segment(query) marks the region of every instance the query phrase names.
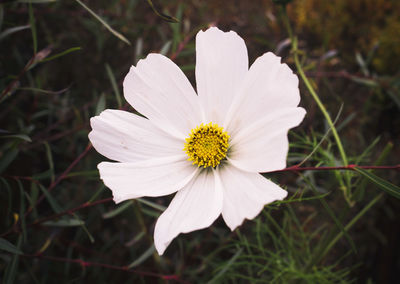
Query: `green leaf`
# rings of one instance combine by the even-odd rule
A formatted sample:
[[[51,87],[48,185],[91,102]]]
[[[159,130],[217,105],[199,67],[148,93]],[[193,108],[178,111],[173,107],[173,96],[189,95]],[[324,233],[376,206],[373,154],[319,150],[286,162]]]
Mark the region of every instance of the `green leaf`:
[[[81,171],[71,172],[65,176],[69,178],[70,177],[83,176],[88,178],[93,177],[98,177],[99,175],[99,171],[97,170],[90,170],[86,171]]]
[[[40,184],[39,183],[39,187],[45,196],[50,205],[55,213],[59,213],[63,210],[56,200],[54,199],[50,193],[45,187]]]
[[[80,47],[74,47],[70,48],[64,51],[47,58],[44,59],[39,62],[41,63],[45,62],[50,61],[63,56],[73,52],[76,51],[83,49]]]
[[[46,90],[38,88],[26,87],[19,87],[18,90],[34,92],[35,93],[42,94],[55,95],[59,95],[68,91],[69,87],[62,89],[58,91]],[[46,109],[45,111],[41,111],[33,115],[32,118],[36,118],[41,115],[44,113],[42,112],[47,112]],[[39,62],[43,62],[46,60],[43,60]]]
[[[105,189],[105,185],[103,184],[101,184],[99,188],[92,196],[88,201],[90,203],[96,200],[98,196],[102,193],[103,193],[104,189]]]
[[[129,269],[133,268],[139,265],[149,258],[153,253],[155,249],[154,245],[151,245],[143,254],[130,264],[128,266]]]
[[[103,93],[101,94],[96,106],[95,115],[99,115],[106,107],[106,103],[105,94]]]
[[[31,207],[32,207],[33,219],[35,219],[35,221],[38,217],[38,214],[36,208],[36,203],[38,199],[39,195],[39,191],[40,192],[36,183],[35,182],[31,182],[31,186],[29,192],[27,191],[25,191],[25,195],[28,200]]]
[[[163,212],[164,211],[166,210],[166,207],[150,201],[143,198],[139,198],[135,200],[137,200],[137,201],[146,205],[153,208]]]
[[[235,262],[241,254],[242,254],[243,250],[241,247],[232,257],[230,260],[228,260],[219,273],[212,278],[208,283],[217,283],[218,278],[219,278],[224,275]]]
[[[14,256],[12,260],[10,265],[7,266],[7,268],[6,272],[4,276],[4,283],[9,284],[15,283],[14,282],[17,273],[19,262],[19,254],[14,254]],[[17,248],[19,250],[22,244],[22,236],[20,235],[18,239]]]
[[[167,55],[171,48],[172,43],[170,40],[166,42],[161,49],[159,53],[163,55]]]
[[[132,203],[129,199],[128,201],[121,204],[122,205],[117,206],[117,208],[109,212],[103,214],[103,218],[106,219],[112,218],[118,215],[124,211],[132,205]]]
[[[0,180],[4,185],[5,186],[0,186],[0,189],[3,189],[7,190],[7,202],[8,206],[6,206],[7,209],[5,217],[3,214],[2,220],[5,222],[6,227],[10,225],[10,220],[13,218],[10,218],[11,214],[11,210],[12,206],[11,207],[12,201],[12,191],[11,187],[5,178],[1,178],[0,176]],[[2,196],[2,199],[5,203],[5,201]]]
[[[355,254],[357,252],[356,247],[350,236],[349,236],[341,222],[334,212],[329,206],[327,202],[326,202],[324,198],[320,198],[319,200],[323,206],[330,217],[332,218],[336,225],[343,234],[351,246],[352,249]],[[316,196],[318,192],[316,188],[313,183],[303,176],[304,181],[308,184],[314,193]]]
[[[4,155],[1,157],[0,158],[0,173],[2,173],[9,165],[10,164],[14,161],[17,156],[18,152],[19,152],[18,149],[13,149],[6,151]]]
[[[28,136],[24,134],[14,134],[10,135],[4,135],[0,136],[0,140],[2,138],[17,138],[28,142],[32,142],[32,141],[29,136]]]
[[[60,219],[62,220],[54,221],[48,221],[43,223],[43,225],[47,226],[62,227],[68,227],[81,226],[85,224],[84,221],[77,219]]]
[[[91,243],[94,243],[95,241],[94,237],[92,235],[89,231],[84,222],[82,220],[83,224],[82,223],[81,227],[87,235]]]
[[[343,231],[342,231],[337,234],[335,238],[334,238],[325,246],[321,248],[322,250],[317,252],[307,265],[306,268],[312,267],[320,261],[333,247],[341,238],[343,235]],[[344,228],[346,232],[350,230],[355,223],[363,216],[379,201],[382,196],[382,193],[378,195],[372,200],[354,217],[352,219]]]
[[[50,169],[47,170],[43,172],[39,173],[38,173],[32,176],[33,179],[36,180],[40,180],[47,179],[51,178],[51,177],[53,173],[54,172]]]
[[[5,239],[1,238],[0,239],[0,250],[2,250],[15,254],[22,254],[22,251],[21,251],[11,243]]]
[[[377,87],[380,85],[377,82],[371,79],[362,78],[354,76],[352,76],[351,79],[353,81],[360,84],[370,87]]]
[[[151,7],[154,13],[158,16],[164,20],[168,22],[175,23],[179,23],[179,20],[177,18],[170,16],[158,11],[154,6],[154,5],[151,0],[147,0],[148,3]]]
[[[16,180],[20,193],[20,198],[19,219],[21,227],[22,235],[24,244],[26,242],[27,238],[26,222],[25,217],[25,197],[24,193],[25,191],[22,182],[18,179]]]
[[[54,170],[54,166],[52,154],[50,146],[48,143],[49,142],[44,142],[44,145],[46,149],[46,155],[48,160],[49,166],[49,170],[51,174],[51,182],[54,182],[55,178]]]
[[[120,91],[119,91],[117,83],[115,79],[115,76],[110,66],[106,63],[105,65],[107,74],[109,78],[115,95],[117,100],[118,107],[120,108],[122,107],[122,103]]]
[[[397,186],[379,177],[372,173],[360,168],[356,167],[353,169],[377,185],[383,190],[389,194],[399,199],[400,199],[400,187]]]
[[[22,30],[29,29],[30,27],[30,25],[26,25],[22,26],[19,26],[11,28],[9,28],[0,33],[0,41],[2,40],[8,36],[14,33],[18,32]]]
[[[92,10],[82,2],[79,0],[74,0],[78,3],[84,8],[94,17],[101,23],[115,36],[129,45],[131,45],[130,41],[123,36],[123,35],[116,31],[106,22]]]
[[[36,54],[37,52],[37,45],[38,47],[37,36],[35,20],[34,12],[31,3],[33,2],[29,2],[29,18],[32,35],[33,43],[33,53]]]
[[[389,96],[397,106],[400,110],[400,92],[396,92],[395,90],[391,91],[393,90],[387,90],[387,93]]]

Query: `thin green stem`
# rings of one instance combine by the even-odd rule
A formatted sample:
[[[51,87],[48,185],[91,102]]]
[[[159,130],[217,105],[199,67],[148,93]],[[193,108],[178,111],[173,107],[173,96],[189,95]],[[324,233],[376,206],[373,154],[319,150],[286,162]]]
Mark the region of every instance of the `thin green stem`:
[[[282,18],[287,30],[288,34],[290,38],[294,60],[298,73],[303,81],[307,89],[317,104],[320,110],[324,116],[331,130],[337,145],[344,166],[348,166],[348,160],[342,143],[340,137],[332,120],[327,110],[321,101],[318,95],[314,89],[311,83],[303,70],[302,65],[299,58],[299,51],[297,43],[297,39],[294,35],[287,14],[285,5],[282,5],[281,8]],[[350,190],[350,177],[347,173],[345,176],[346,178],[347,186],[341,183],[341,187],[343,188],[344,192],[344,196],[348,203],[352,205]]]
[[[139,202],[135,200],[133,200],[133,207],[136,218],[137,219],[142,232],[144,232],[148,241],[150,245],[153,245],[153,241],[151,237],[148,232],[146,224],[145,224],[141,209],[141,206]],[[154,251],[153,254],[153,259],[155,263],[155,264],[159,271],[162,271],[162,266],[161,262],[160,257],[156,251]]]
[[[316,253],[316,256],[308,263],[306,267],[306,271],[310,269],[314,265],[318,263],[330,250],[342,237],[344,233],[349,231],[352,226],[370,209],[382,198],[383,194],[384,193],[381,193],[378,195],[365,206],[344,228],[344,231],[343,230],[338,233],[328,244],[329,245],[324,246],[323,249]]]
[[[344,164],[347,167],[348,163],[347,157],[340,138],[332,120],[329,114],[311,84],[304,72],[298,57],[297,39],[292,40],[292,44],[294,55],[295,64],[299,73],[299,74],[307,88],[323,114],[326,120],[332,131],[332,133],[336,141],[337,145],[339,151]]]

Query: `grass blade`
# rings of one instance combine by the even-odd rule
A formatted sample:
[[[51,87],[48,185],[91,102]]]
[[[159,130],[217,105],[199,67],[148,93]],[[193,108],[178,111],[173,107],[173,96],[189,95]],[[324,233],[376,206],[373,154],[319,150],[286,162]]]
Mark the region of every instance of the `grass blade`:
[[[16,180],[19,189],[20,195],[20,202],[19,215],[21,228],[22,232],[23,242],[25,243],[27,240],[26,219],[25,221],[25,201],[24,188],[22,183],[20,180]]]
[[[18,149],[14,148],[14,149],[9,150],[1,157],[0,162],[0,173],[2,173],[9,165],[10,164],[14,161],[17,156],[18,152],[19,152]]]
[[[7,270],[4,276],[4,283],[6,284],[10,284],[14,283],[15,278],[17,273],[19,260],[19,254],[14,254],[14,256],[12,260],[10,265],[7,268]],[[22,236],[19,236],[17,245],[17,249],[19,250],[22,244]]]
[[[145,261],[154,253],[155,249],[154,245],[151,245],[144,253],[129,265],[128,266],[129,269],[136,267]]]
[[[399,199],[400,199],[400,187],[397,186],[379,177],[372,173],[360,168],[356,167],[353,169],[377,185],[383,190],[389,194]]]
[[[94,17],[101,23],[102,23],[105,28],[106,28],[115,36],[129,45],[131,45],[130,41],[123,36],[123,35],[116,31],[106,22],[92,10],[82,2],[79,0],[74,0],[84,8]]]
[[[164,20],[171,23],[179,23],[179,20],[176,18],[172,16],[170,16],[158,11],[154,6],[154,5],[151,0],[147,0],[148,3],[152,9],[155,14]]]
[[[60,219],[62,220],[54,221],[48,221],[43,223],[43,225],[47,226],[62,227],[68,227],[81,226],[85,224],[84,221],[77,219]]]
[[[55,213],[59,213],[63,210],[56,200],[54,199],[50,193],[45,187],[40,184],[39,183],[39,187],[45,196],[51,207]]]
[[[48,160],[49,166],[49,170],[51,174],[51,182],[54,182],[55,178],[54,169],[54,165],[52,153],[50,146],[48,143],[49,142],[44,142],[44,143],[46,150],[46,155]]]
[[[5,239],[1,238],[0,239],[0,250],[2,250],[15,254],[22,254],[21,250],[19,249],[11,243]]]
[[[6,29],[6,30],[1,33],[0,34],[0,41],[4,39],[6,37],[14,33],[18,32],[22,30],[29,29],[30,27],[30,25],[25,25],[23,26],[19,26],[11,28]]]
[[[150,201],[143,198],[140,198],[136,199],[137,201],[146,205],[153,208],[158,210],[162,212],[166,210],[166,207],[155,203]]]
[[[5,138],[15,138],[23,140],[27,142],[32,142],[31,138],[28,136],[24,134],[13,134],[9,135],[6,135],[0,136],[0,139]]]
[[[128,201],[120,205],[115,209],[109,212],[103,214],[103,218],[106,219],[112,218],[118,215],[124,211],[132,205],[132,202],[130,201]]]
[[[71,48],[70,48],[64,51],[47,58],[44,59],[40,61],[41,63],[45,62],[50,61],[63,56],[66,55],[75,51],[81,50],[83,48],[79,47],[73,47]]]
[[[105,110],[106,106],[106,101],[105,94],[103,93],[101,94],[96,106],[95,114],[96,116],[100,114],[101,112]]]
[[[37,52],[38,43],[37,42],[37,36],[35,20],[34,14],[31,2],[29,2],[29,18],[32,35],[33,45],[33,51],[35,55]]]
[[[208,284],[215,283],[217,283],[218,278],[219,278],[224,275],[235,262],[237,259],[242,253],[243,249],[241,247],[233,256],[224,266],[222,270],[209,281]]]
[[[322,251],[317,253],[311,260],[306,267],[306,271],[312,267],[320,261],[341,238],[342,237],[344,232],[342,231],[337,234],[335,238],[334,238],[324,247]],[[344,227],[346,233],[368,210],[379,201],[383,194],[379,194],[372,200]]]
[[[105,65],[107,73],[107,74],[112,85],[113,90],[115,94],[117,100],[118,108],[121,108],[122,106],[121,94],[120,94],[117,83],[116,84],[115,76],[110,66],[106,63]]]

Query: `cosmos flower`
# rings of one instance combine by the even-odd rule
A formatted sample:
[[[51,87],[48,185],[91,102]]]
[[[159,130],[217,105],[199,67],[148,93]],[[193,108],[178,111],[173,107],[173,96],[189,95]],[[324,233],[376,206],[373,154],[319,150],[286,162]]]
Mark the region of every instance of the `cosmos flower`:
[[[91,119],[92,130],[89,135],[90,140],[97,151],[106,157],[117,162],[103,162],[98,165],[101,179],[112,191],[115,203],[135,198],[164,196],[177,192],[170,204],[157,221],[154,234],[155,246],[160,256],[174,238],[181,234],[208,227],[222,214],[223,219],[232,231],[245,220],[255,218],[267,203],[286,198],[287,192],[274,183],[258,174],[285,168],[288,149],[287,131],[303,121],[305,110],[298,106],[300,99],[297,77],[286,64],[280,63],[280,58],[269,52],[261,56],[248,69],[248,58],[246,46],[242,38],[232,31],[225,32],[213,27],[196,35],[196,76],[197,94],[184,74],[170,59],[160,54],[150,54],[131,68],[124,81],[123,86],[125,98],[142,116],[119,110],[106,110]]]

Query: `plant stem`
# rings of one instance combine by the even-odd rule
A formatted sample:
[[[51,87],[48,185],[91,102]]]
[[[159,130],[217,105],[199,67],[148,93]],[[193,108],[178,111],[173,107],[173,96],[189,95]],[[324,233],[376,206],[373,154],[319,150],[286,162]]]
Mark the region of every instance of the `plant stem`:
[[[351,164],[346,166],[328,167],[302,167],[294,166],[286,168],[279,170],[269,172],[269,173],[284,172],[288,172],[311,171],[309,170],[316,171],[323,171],[342,170],[355,170],[356,166],[358,168],[364,169],[391,170],[400,170],[400,164],[398,165],[386,166],[388,165],[382,166],[377,166],[371,165],[363,166]]]
[[[318,95],[314,89],[311,83],[305,74],[301,65],[298,54],[299,52],[297,42],[297,38],[293,34],[291,26],[286,11],[286,5],[281,6],[282,17],[291,41],[292,50],[296,67],[298,72],[306,87],[321,111],[325,118],[331,130],[337,145],[344,166],[348,166],[348,160],[343,146],[340,138],[332,120],[327,110],[321,101]],[[350,187],[351,187],[350,180],[350,176],[346,173],[346,180],[347,186],[342,185],[344,192],[344,196],[346,200],[349,204],[352,204],[351,198]]]
[[[64,179],[65,179],[68,174],[79,162],[92,148],[92,145],[89,143],[83,152],[70,164],[67,168],[55,181],[51,183],[47,190],[50,192],[54,189],[57,184]],[[34,206],[29,207],[25,214],[25,218],[26,217],[32,212],[33,208],[37,206],[42,202],[46,195],[42,194],[38,199]]]
[[[316,256],[311,259],[311,260],[306,266],[305,270],[307,271],[312,268],[311,267],[319,262],[329,251],[342,237],[344,233],[343,231],[340,231],[328,244],[328,245],[324,247],[316,253]],[[374,205],[378,202],[383,195],[383,193],[381,193],[378,195],[365,206],[344,228],[344,231],[346,232]]]
[[[59,218],[65,215],[71,215],[75,212],[85,208],[91,207],[100,204],[107,203],[113,201],[113,199],[111,198],[107,198],[105,199],[99,200],[92,202],[86,202],[77,207],[70,209],[64,211],[59,213],[48,216],[27,225],[27,227],[35,226],[45,222],[48,221]],[[11,233],[16,233],[21,231],[21,228],[19,228],[17,223],[16,225],[6,232],[0,235],[0,237],[4,237],[10,234]]]
[[[134,200],[133,203],[134,212],[138,221],[142,232],[144,232],[148,242],[149,242],[150,245],[153,245],[153,241],[148,231],[142,214],[141,207],[140,203],[136,200]],[[162,271],[162,266],[161,262],[160,257],[156,251],[154,251],[153,254],[153,259],[158,270],[161,271]]]
[[[53,261],[69,263],[75,263],[80,265],[83,267],[100,267],[113,270],[117,270],[135,274],[143,276],[155,277],[164,280],[172,280],[176,281],[180,283],[189,283],[181,279],[180,279],[178,275],[165,275],[152,272],[143,271],[139,270],[131,269],[125,266],[119,266],[101,263],[86,261],[79,259],[74,259],[50,256],[39,254],[22,254],[21,256],[25,257],[45,259]]]

